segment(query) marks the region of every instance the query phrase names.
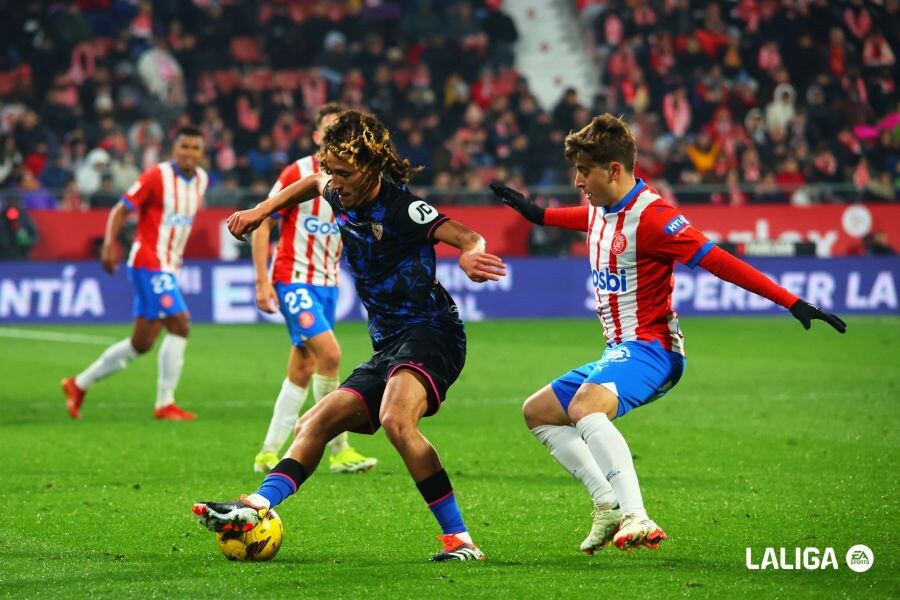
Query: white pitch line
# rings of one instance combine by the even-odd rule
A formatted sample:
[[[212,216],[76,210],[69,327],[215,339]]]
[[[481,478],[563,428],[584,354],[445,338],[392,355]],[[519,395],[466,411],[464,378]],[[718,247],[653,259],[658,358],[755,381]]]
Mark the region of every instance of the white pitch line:
[[[76,343],[100,345],[108,345],[116,341],[113,337],[97,336],[74,334],[48,331],[38,331],[5,327],[0,327],[0,337],[72,343]]]

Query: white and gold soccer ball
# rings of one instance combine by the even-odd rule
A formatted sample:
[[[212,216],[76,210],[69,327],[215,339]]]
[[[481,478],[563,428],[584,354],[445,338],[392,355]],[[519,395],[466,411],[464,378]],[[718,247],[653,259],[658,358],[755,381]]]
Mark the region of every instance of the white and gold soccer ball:
[[[220,550],[229,560],[242,561],[267,561],[272,559],[277,553],[281,546],[283,537],[283,522],[274,510],[269,510],[267,514],[259,524],[251,530],[245,532],[225,531],[217,534],[217,539]]]

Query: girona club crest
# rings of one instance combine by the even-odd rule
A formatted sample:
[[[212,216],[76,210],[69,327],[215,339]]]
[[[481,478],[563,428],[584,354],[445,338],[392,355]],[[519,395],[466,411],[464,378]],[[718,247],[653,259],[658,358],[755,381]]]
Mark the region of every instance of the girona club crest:
[[[626,250],[627,246],[627,238],[621,232],[617,232],[614,236],[612,240],[611,247],[611,252],[617,256],[622,254]]]
[[[380,223],[371,223],[372,231],[378,241],[382,240],[383,230],[383,225]]]

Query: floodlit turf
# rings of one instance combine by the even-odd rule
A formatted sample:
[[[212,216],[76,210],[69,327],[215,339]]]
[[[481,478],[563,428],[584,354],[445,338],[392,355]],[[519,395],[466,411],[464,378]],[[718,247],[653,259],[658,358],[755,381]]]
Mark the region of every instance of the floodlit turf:
[[[631,445],[649,511],[670,536],[658,552],[642,550],[630,555],[609,548],[590,558],[577,550],[589,527],[590,501],[582,488],[560,468],[524,428],[520,415],[521,400],[559,373],[594,358],[600,346],[600,326],[592,320],[470,323],[468,365],[439,415],[422,426],[439,451],[456,489],[468,526],[489,559],[481,564],[428,564],[425,559],[438,548],[437,528],[401,463],[383,436],[353,438],[356,448],[381,459],[374,473],[341,477],[320,471],[278,510],[285,523],[284,547],[271,564],[231,563],[219,554],[213,535],[197,526],[189,509],[193,501],[226,499],[254,490],[259,479],[251,469],[282,379],[288,349],[286,333],[278,326],[195,326],[177,399],[200,416],[196,422],[155,422],[152,417],[156,370],[155,352],[90,390],[79,423],[68,418],[57,383],[82,368],[103,350],[103,344],[50,342],[0,337],[0,501],[5,521],[0,550],[0,595],[25,596],[380,598],[593,598],[627,595],[638,597],[886,597],[900,594],[896,532],[900,447],[900,319],[848,318],[850,333],[842,337],[819,323],[808,333],[787,315],[781,319],[684,319],[689,361],[685,379],[666,398],[618,422]],[[744,554],[749,545],[758,564],[766,547],[835,548],[839,571],[747,571]],[[345,352],[343,374],[369,355],[363,325],[342,323],[337,330]],[[26,329],[122,339],[128,326],[43,326]],[[861,542],[874,550],[874,566],[867,573],[850,572],[843,559],[848,547]]]

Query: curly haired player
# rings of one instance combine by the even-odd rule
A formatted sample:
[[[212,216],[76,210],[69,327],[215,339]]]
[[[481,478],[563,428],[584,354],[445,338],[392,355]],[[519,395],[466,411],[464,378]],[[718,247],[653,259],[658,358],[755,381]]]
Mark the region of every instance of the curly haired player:
[[[375,354],[297,422],[295,438],[285,458],[274,467],[256,492],[237,501],[196,503],[192,509],[202,524],[215,531],[253,528],[270,508],[295,492],[314,471],[329,440],[346,430],[372,434],[381,426],[404,461],[423,498],[441,526],[443,548],[430,559],[435,561],[484,559],[484,554],[473,542],[464,523],[451,483],[434,448],[418,429],[419,419],[436,413],[463,367],[466,353],[466,334],[453,299],[436,279],[435,243],[444,242],[460,249],[459,265],[474,282],[496,280],[505,275],[505,265],[498,257],[485,253],[485,241],[479,234],[445,216],[403,187],[418,169],[395,153],[389,132],[375,117],[351,110],[340,113],[332,126],[326,130],[318,156],[322,171],[297,181],[253,209],[232,214],[227,221],[230,232],[239,238],[258,227],[266,217],[285,207],[320,196],[331,206],[340,230],[349,267],[355,278],[357,292],[369,315],[369,332]]]

